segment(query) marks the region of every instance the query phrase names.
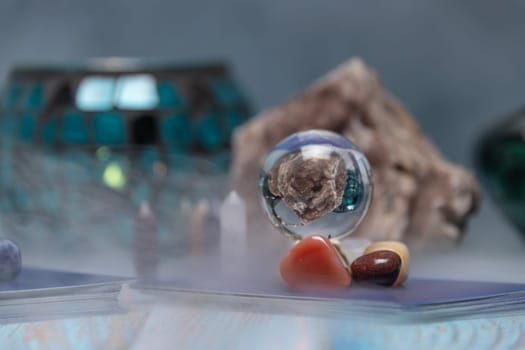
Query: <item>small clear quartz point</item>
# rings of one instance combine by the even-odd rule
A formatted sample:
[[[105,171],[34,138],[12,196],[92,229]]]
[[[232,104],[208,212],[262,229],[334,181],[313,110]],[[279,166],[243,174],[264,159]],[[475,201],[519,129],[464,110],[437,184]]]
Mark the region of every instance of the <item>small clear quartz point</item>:
[[[141,203],[140,207],[136,216],[134,226],[134,263],[137,275],[142,278],[154,278],[156,274],[158,262],[158,232],[157,223],[151,207],[147,201]]]
[[[221,260],[226,273],[231,273],[236,271],[239,267],[244,265],[244,261],[246,250],[246,232],[247,228],[246,219],[246,206],[242,199],[235,191],[231,191],[223,202],[220,208],[220,228],[221,236],[220,240]]]

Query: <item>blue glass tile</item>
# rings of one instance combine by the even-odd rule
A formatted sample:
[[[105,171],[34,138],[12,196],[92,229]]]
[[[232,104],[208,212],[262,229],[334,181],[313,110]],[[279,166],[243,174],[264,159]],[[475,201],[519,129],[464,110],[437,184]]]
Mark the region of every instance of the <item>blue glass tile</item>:
[[[77,107],[82,110],[89,111],[105,111],[109,110],[113,107],[113,103],[115,92],[115,78],[103,76],[91,76],[83,79],[78,88],[75,99]]]
[[[183,101],[175,85],[167,81],[163,81],[158,83],[159,105],[161,107],[176,108],[182,106]]]
[[[147,110],[156,108],[159,103],[156,81],[154,77],[148,74],[140,74],[136,75],[127,75],[120,77],[117,81],[115,96],[115,104],[119,109],[138,110]]]
[[[106,113],[100,113],[95,116],[94,119],[95,139],[98,144],[105,145],[120,145],[125,143],[126,139],[126,125],[124,120],[124,116],[119,113],[115,112],[108,112]]]
[[[216,97],[220,104],[226,107],[232,106],[239,103],[243,101],[243,98],[239,91],[232,82],[225,80],[214,80],[211,84],[212,89]]]
[[[44,144],[49,145],[55,144],[56,138],[57,123],[56,119],[53,119],[46,122],[42,129],[42,137]]]
[[[11,111],[15,109],[19,100],[20,96],[22,95],[23,89],[21,85],[15,83],[11,83],[9,87],[7,89],[6,93],[4,97],[3,105],[6,110]]]
[[[36,117],[35,115],[30,113],[25,113],[20,120],[20,125],[19,134],[21,138],[25,141],[31,141],[33,138],[36,127]]]
[[[163,142],[167,145],[174,150],[187,150],[191,146],[193,139],[191,125],[187,116],[183,114],[166,117],[161,122],[161,137]]]
[[[217,117],[216,115],[212,113],[205,116],[196,122],[196,132],[198,136],[199,140],[204,149],[211,151],[214,151],[220,148],[224,141],[221,132]]]
[[[86,122],[82,113],[74,111],[70,111],[65,114],[63,121],[63,141],[68,144],[84,144],[88,142],[89,138]]]
[[[44,96],[45,90],[44,92],[44,87],[42,83],[36,83],[28,92],[24,105],[25,109],[30,110],[36,110],[41,109],[44,105],[45,101]]]

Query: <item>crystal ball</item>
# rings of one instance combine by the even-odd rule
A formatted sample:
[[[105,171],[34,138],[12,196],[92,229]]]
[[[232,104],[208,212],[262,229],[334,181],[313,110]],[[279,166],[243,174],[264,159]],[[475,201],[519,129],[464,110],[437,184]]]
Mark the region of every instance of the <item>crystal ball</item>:
[[[297,240],[316,234],[321,234],[331,238],[341,238],[352,233],[363,219],[367,211],[372,195],[372,175],[369,163],[362,151],[348,139],[334,132],[319,130],[312,130],[293,134],[278,144],[269,154],[262,168],[259,183],[259,190],[265,212],[273,225],[286,235]]]

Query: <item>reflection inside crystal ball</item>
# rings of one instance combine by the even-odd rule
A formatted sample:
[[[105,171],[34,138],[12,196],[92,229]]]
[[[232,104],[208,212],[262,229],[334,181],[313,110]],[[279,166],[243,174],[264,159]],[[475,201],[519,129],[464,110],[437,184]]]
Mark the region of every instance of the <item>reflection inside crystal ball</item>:
[[[269,154],[263,166],[259,181],[260,194],[265,211],[274,226],[293,239],[300,239],[315,234],[320,234],[333,238],[341,238],[353,232],[366,214],[372,194],[372,176],[369,163],[363,153],[351,142],[346,138],[333,132],[320,130],[312,130],[293,134],[277,145]]]

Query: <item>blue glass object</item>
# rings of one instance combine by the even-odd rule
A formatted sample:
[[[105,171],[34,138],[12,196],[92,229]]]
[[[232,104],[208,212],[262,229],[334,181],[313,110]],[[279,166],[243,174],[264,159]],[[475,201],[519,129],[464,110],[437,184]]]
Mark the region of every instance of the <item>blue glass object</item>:
[[[231,131],[245,120],[246,101],[238,99],[239,94],[232,86],[228,69],[221,65],[188,67],[150,66],[121,66],[112,61],[99,68],[91,63],[87,66],[22,67],[11,70],[0,104],[0,127],[5,133],[0,151],[0,159],[4,166],[0,168],[0,214],[8,213],[21,221],[13,222],[16,235],[32,241],[52,241],[55,234],[66,236],[72,247],[80,247],[85,234],[109,235],[111,239],[129,245],[133,229],[129,214],[134,211],[133,206],[149,199],[159,214],[159,236],[173,237],[173,227],[185,232],[189,229],[178,213],[175,218],[169,207],[177,211],[183,200],[185,215],[191,212],[195,198],[209,198],[215,195],[209,191],[220,191],[207,183],[204,174],[216,174],[222,177],[229,164]],[[184,243],[172,245],[181,252],[185,250]],[[212,87],[215,81],[227,81],[216,85],[216,92]],[[115,224],[121,228],[113,235]],[[31,142],[21,144],[20,138]],[[122,240],[115,239],[121,233]]]
[[[214,114],[209,114],[204,116],[196,122],[196,132],[198,136],[200,143],[205,150],[211,151],[218,150],[224,141],[221,134],[222,134],[218,120],[217,116]]]
[[[82,113],[74,111],[68,111],[64,116],[63,122],[62,139],[64,143],[69,144],[85,144],[88,142],[89,138],[86,122]]]
[[[141,74],[139,75],[132,75],[120,77],[117,82],[116,93],[116,99],[115,104],[119,109],[138,110],[146,110],[155,109],[159,103],[159,97],[157,91],[157,85],[154,77],[148,74]]]
[[[191,130],[191,125],[188,117],[184,114],[178,114],[180,115],[175,115],[164,118],[161,122],[161,135],[162,141],[166,144],[173,150],[188,150],[190,147],[193,141]]]
[[[36,116],[32,113],[27,112],[23,116],[20,121],[20,136],[22,140],[27,141],[32,141],[35,133],[37,119],[36,121]]]
[[[42,83],[36,83],[29,91],[26,97],[25,102],[25,106],[24,106],[26,110],[38,110],[42,108],[43,108],[45,101],[44,95],[45,93],[44,88]]]
[[[33,147],[42,147],[49,150],[56,150],[66,147],[87,146],[82,149],[90,153],[100,146],[133,148],[153,145],[163,152],[168,152],[208,158],[211,162],[221,158],[220,164],[225,165],[229,157],[216,157],[217,153],[230,152],[230,141],[233,130],[248,119],[249,114],[246,100],[231,78],[227,68],[220,64],[189,66],[142,66],[134,64],[128,67],[126,62],[110,60],[106,62],[100,61],[87,66],[45,67],[16,68],[12,70],[2,96],[0,126],[9,135],[33,142]]]
[[[229,140],[234,129],[247,119],[247,104],[241,92],[230,78],[227,67],[217,64],[192,67],[168,66],[141,67],[134,64],[128,67],[126,62],[110,60],[106,62],[99,61],[86,67],[26,67],[12,70],[2,100],[3,113],[10,111],[15,114],[16,126],[14,132],[19,135],[22,116],[28,111],[36,116],[35,129],[32,136],[45,145],[78,145],[84,143],[89,149],[102,143],[122,145],[133,145],[154,144],[167,147],[171,151],[182,151],[207,156],[219,151],[228,151],[230,146]],[[114,112],[116,108],[122,113],[127,128],[128,121],[147,116],[153,120],[152,127],[139,127],[135,130],[131,123],[123,140],[117,132],[102,141],[95,136],[94,118],[97,114],[89,112]],[[76,123],[70,120],[63,123],[65,112],[75,112],[83,114],[85,123],[77,123],[83,129],[78,133],[72,134],[69,126]],[[170,115],[178,115],[183,113],[187,116],[183,127],[180,120],[162,121]],[[170,129],[187,128],[185,133],[161,131],[161,124]],[[47,123],[52,115],[57,121],[56,125]],[[209,121],[210,116],[218,120]]]
[[[169,108],[177,108],[181,107],[183,103],[179,93],[175,85],[167,81],[162,81],[158,83],[159,105],[160,107]]]
[[[95,140],[97,144],[104,145],[121,145],[125,143],[127,138],[126,126],[123,114],[116,112],[107,112],[95,115],[94,122]]]
[[[346,183],[342,201],[340,206],[335,209],[336,212],[341,212],[352,211],[356,209],[362,200],[364,187],[362,183],[361,178],[359,172],[348,170],[346,177]]]
[[[76,95],[76,105],[80,110],[89,111],[106,111],[112,109],[113,105],[115,90],[115,78],[110,76],[90,76],[83,79],[78,88]]]
[[[4,97],[4,99],[3,104],[6,111],[11,111],[15,110],[23,91],[23,89],[21,85],[15,82],[13,82],[8,88]]]
[[[276,146],[269,154],[262,168],[259,183],[260,193],[267,216],[276,228],[286,235],[294,239],[300,239],[315,234],[321,234],[334,238],[340,238],[352,233],[363,219],[368,209],[372,193],[372,178],[371,169],[365,156],[357,147],[346,138],[333,132],[318,130],[311,130],[291,135]]]

